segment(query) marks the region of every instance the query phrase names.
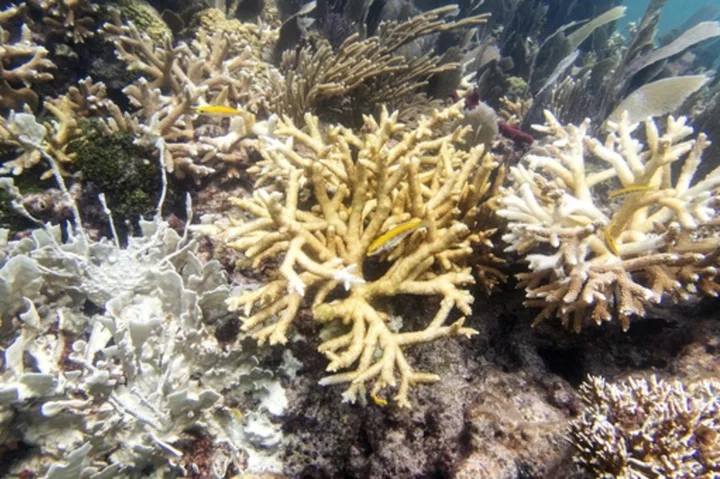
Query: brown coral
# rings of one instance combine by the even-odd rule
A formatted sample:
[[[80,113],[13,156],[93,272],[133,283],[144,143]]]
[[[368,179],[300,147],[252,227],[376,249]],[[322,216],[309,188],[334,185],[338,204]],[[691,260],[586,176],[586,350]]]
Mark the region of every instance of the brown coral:
[[[53,76],[47,71],[56,67],[47,57],[48,51],[43,47],[35,43],[31,37],[31,31],[26,25],[22,26],[20,32],[13,33],[6,28],[10,20],[23,12],[23,6],[13,6],[0,13],[0,107],[4,109],[12,109],[19,110],[26,104],[33,108],[38,107],[39,97],[32,89],[33,84],[52,80]]]
[[[717,381],[703,381],[685,385],[678,381],[667,382],[652,376],[648,379],[630,379],[609,385],[602,377],[591,377],[581,387],[581,396],[586,407],[580,416],[570,425],[570,437],[576,451],[574,460],[597,477],[626,479],[647,477],[680,479],[717,477],[720,472],[720,385]]]
[[[457,11],[455,4],[422,13],[404,22],[388,22],[381,25],[377,35],[364,39],[358,34],[351,35],[335,51],[329,42],[319,39],[316,45],[308,45],[300,49],[286,52],[283,57],[281,69],[286,79],[276,85],[277,110],[298,120],[307,112],[316,112],[322,107],[332,103],[332,109],[355,115],[372,112],[375,106],[384,103],[401,102],[426,85],[430,77],[441,72],[460,69],[460,65],[456,63],[443,63],[441,57],[429,53],[410,58],[403,55],[402,48],[431,34],[444,32],[485,23],[487,15],[479,15],[452,22],[443,18]]]

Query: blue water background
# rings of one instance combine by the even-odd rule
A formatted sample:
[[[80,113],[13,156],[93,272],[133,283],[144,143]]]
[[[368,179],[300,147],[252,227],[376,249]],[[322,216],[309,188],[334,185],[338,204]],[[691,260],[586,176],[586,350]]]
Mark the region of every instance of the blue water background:
[[[663,35],[671,30],[680,26],[701,8],[710,5],[720,9],[720,0],[668,0],[662,10],[659,28],[659,35]],[[630,22],[636,22],[640,20],[648,4],[648,0],[626,0],[622,3],[628,7],[625,16],[619,23],[620,31],[627,34],[627,24]]]

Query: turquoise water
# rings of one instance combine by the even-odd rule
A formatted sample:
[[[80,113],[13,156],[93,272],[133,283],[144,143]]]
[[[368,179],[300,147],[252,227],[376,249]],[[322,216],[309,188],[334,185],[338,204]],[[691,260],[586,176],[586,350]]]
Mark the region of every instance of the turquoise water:
[[[700,9],[706,6],[713,6],[720,10],[720,0],[668,0],[663,8],[659,28],[659,35],[662,35],[681,25]],[[625,18],[620,22],[621,28],[626,28],[627,24],[639,20],[648,4],[648,0],[627,0],[623,2],[628,8]],[[707,18],[704,20],[712,20],[712,18]]]

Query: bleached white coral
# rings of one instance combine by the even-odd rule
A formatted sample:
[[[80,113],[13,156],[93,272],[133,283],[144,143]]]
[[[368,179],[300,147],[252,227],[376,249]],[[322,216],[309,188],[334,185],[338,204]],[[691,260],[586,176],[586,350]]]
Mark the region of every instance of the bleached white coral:
[[[542,308],[535,322],[557,315],[564,325],[579,330],[588,316],[597,324],[617,318],[626,330],[633,315],[644,315],[646,308],[665,299],[686,299],[700,293],[716,295],[718,291],[716,250],[720,244],[718,226],[711,221],[717,209],[720,169],[716,169],[699,181],[694,178],[708,141],[702,133],[694,140],[686,140],[693,132],[684,119],[669,118],[662,134],[653,120],[645,122],[646,145],[642,144],[635,133],[639,125],[630,123],[626,114],[619,123],[609,123],[610,132],[604,143],[588,135],[589,119],[578,126],[560,124],[550,112],[546,112],[546,125],[534,127],[548,136],[546,143],[527,155],[524,163],[510,169],[511,186],[503,189],[498,214],[508,220],[507,232],[503,237],[508,249],[526,256],[531,271],[517,276],[527,292],[527,305]],[[683,164],[678,173],[673,173],[672,165],[675,161]],[[617,189],[607,194],[607,187]]]
[[[262,368],[251,342],[233,338],[219,339],[218,324],[230,320],[225,303],[229,295],[228,283],[217,260],[203,264],[196,255],[197,245],[169,227],[158,215],[153,221],[140,221],[141,235],[130,238],[123,248],[117,238],[92,241],[78,225],[69,229],[63,242],[60,227],[48,225],[17,241],[5,241],[0,246],[0,305],[5,351],[0,377],[0,444],[22,441],[38,451],[13,464],[11,472],[24,469],[51,477],[80,477],[76,471],[99,477],[131,476],[146,468],[156,469],[158,474],[199,475],[221,478],[228,473],[280,470],[278,455],[283,439],[278,429],[271,427],[256,431],[251,416],[269,423],[288,406],[284,392],[273,372]],[[205,441],[205,458],[198,464],[191,450],[195,441]],[[254,411],[254,417],[240,412],[241,403]],[[260,432],[267,434],[262,442],[257,439]]]

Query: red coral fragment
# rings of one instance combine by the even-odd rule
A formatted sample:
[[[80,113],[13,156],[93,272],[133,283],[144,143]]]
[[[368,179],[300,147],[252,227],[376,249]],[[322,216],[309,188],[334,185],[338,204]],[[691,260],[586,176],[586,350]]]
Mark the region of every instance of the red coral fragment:
[[[521,130],[516,126],[507,123],[503,121],[499,121],[498,124],[499,130],[502,135],[512,140],[517,143],[521,143],[529,145],[533,144],[534,140],[533,136]]]
[[[473,110],[478,106],[481,101],[480,89],[475,88],[464,97],[465,102],[465,109],[469,110]]]

